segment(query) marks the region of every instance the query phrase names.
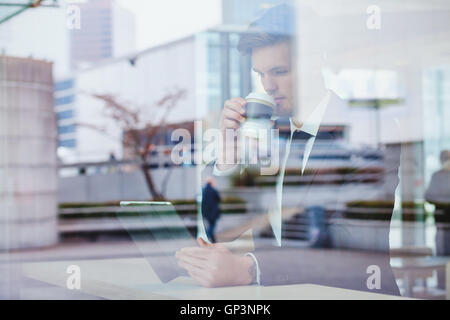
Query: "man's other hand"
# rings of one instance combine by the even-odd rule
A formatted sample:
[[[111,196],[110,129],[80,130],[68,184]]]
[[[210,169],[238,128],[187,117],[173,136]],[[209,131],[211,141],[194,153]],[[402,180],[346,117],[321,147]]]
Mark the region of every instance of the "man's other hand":
[[[184,248],[176,252],[176,256],[179,265],[187,271],[191,277],[204,287],[213,287],[243,285],[249,285],[252,281],[252,277],[249,271],[254,262],[251,257],[234,254],[221,243],[211,244],[206,242],[201,238],[196,239],[200,247],[192,247]]]

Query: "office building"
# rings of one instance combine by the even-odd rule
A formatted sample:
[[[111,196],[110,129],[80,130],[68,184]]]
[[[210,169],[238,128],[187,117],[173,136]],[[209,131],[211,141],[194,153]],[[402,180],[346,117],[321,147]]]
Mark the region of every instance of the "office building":
[[[66,148],[75,148],[76,144],[75,133],[76,135],[75,112],[75,79],[69,77],[68,79],[62,80],[56,83],[54,89],[54,101],[58,132],[58,146]]]
[[[119,6],[116,1],[104,0],[91,0],[87,2],[78,4],[80,11],[80,29],[76,28],[70,31],[71,59],[71,66],[75,68],[85,65],[93,64],[102,60],[123,55],[135,51],[136,47],[134,14]]]

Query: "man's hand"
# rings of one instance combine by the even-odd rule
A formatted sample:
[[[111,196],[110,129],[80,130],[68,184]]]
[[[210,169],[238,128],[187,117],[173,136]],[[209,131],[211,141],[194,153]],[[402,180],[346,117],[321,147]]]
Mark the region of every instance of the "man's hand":
[[[247,102],[244,98],[236,97],[230,99],[225,102],[224,107],[221,114],[220,125],[221,130],[232,129],[238,129],[241,123],[245,121],[245,114],[246,110],[244,108]]]
[[[250,256],[241,256],[234,254],[222,244],[210,244],[199,238],[197,241],[200,247],[196,247],[184,248],[176,252],[176,257],[180,266],[186,270],[192,278],[205,287],[233,286],[238,285],[249,285],[252,281],[252,277],[249,271],[253,265],[254,261]]]

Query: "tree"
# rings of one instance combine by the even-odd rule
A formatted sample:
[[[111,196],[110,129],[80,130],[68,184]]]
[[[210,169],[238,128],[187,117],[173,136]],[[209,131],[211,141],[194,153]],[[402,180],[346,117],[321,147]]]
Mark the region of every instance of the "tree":
[[[164,196],[155,186],[151,173],[150,161],[152,148],[154,147],[153,141],[157,133],[166,126],[168,117],[173,108],[177,105],[180,100],[184,99],[186,95],[186,91],[182,89],[176,88],[166,94],[151,107],[145,106],[141,106],[133,108],[126,103],[120,102],[116,96],[109,94],[100,94],[84,93],[90,96],[104,102],[104,111],[107,117],[113,120],[122,131],[122,144],[127,147],[140,162],[140,168],[144,175],[147,186],[154,200],[165,200]],[[78,125],[86,127],[107,134],[106,129],[91,124],[83,123],[78,123]]]

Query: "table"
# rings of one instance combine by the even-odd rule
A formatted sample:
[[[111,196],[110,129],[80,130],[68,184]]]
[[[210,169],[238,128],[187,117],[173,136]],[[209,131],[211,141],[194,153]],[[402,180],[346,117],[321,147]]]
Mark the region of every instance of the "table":
[[[22,265],[23,274],[27,277],[67,289],[67,281],[71,274],[67,273],[68,267],[72,265],[78,266],[80,271],[80,291],[87,294],[108,299],[176,299],[199,300],[285,300],[318,299],[406,299],[402,297],[309,284],[274,286],[247,286],[216,288],[204,288],[196,284],[190,277],[180,277],[166,284],[162,284],[145,258],[121,258],[119,259],[105,259],[62,261],[40,262],[26,263]]]
[[[450,257],[444,257],[429,256],[425,257],[401,257],[391,258],[391,267],[393,271],[396,278],[402,278],[404,282],[405,292],[405,296],[411,296],[413,287],[414,279],[419,278],[426,278],[430,276],[434,270],[444,272],[446,264],[450,263]]]

